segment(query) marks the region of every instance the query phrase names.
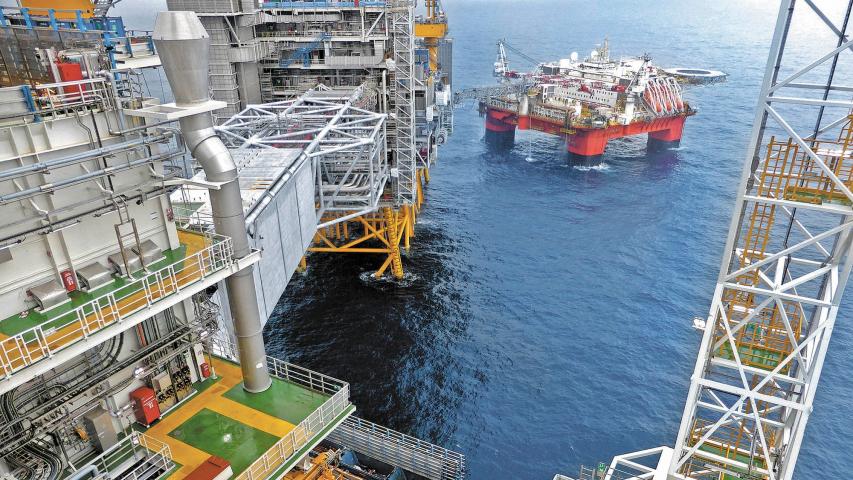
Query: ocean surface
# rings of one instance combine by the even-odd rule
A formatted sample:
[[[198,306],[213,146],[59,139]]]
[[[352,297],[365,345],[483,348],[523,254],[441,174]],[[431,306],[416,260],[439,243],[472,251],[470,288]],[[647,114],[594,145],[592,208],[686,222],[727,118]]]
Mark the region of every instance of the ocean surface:
[[[376,281],[368,277],[383,259],[369,256],[310,256],[308,273],[296,276],[264,331],[271,354],[348,381],[360,416],[466,453],[471,479],[549,479],[558,472],[574,476],[581,464],[592,465],[621,453],[674,443],[700,338],[690,319],[708,313],[776,14],[776,2],[759,0],[628,0],[576,1],[444,0],[455,42],[454,89],[492,84],[491,71],[498,37],[540,60],[566,58],[573,49],[585,55],[607,35],[613,56],[649,53],[659,65],[718,69],[730,73],[728,84],[691,89],[687,95],[700,114],[689,119],[680,149],[647,154],[644,137],[612,141],[600,163],[576,164],[568,158],[561,140],[532,132],[518,132],[514,148],[498,152],[484,143],[483,121],[472,107],[456,111],[455,131],[433,171],[413,248],[405,257],[406,282]],[[851,479],[850,433],[853,429],[853,384],[849,372],[853,335],[850,294],[838,321],[795,478]],[[116,10],[150,29],[158,2],[126,0]],[[816,19],[800,31],[819,42],[826,32]]]

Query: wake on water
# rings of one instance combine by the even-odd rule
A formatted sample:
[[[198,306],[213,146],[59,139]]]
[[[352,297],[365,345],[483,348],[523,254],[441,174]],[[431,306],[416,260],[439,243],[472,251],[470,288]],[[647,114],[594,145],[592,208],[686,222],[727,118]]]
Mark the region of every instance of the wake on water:
[[[580,171],[586,172],[591,171],[606,171],[610,169],[610,165],[604,162],[599,163],[601,164],[593,165],[573,165],[573,169]]]
[[[386,272],[382,277],[378,278],[374,275],[375,271],[363,271],[359,276],[359,277],[362,282],[367,285],[379,287],[399,287],[406,288],[415,284],[420,278],[419,276],[405,271],[403,279],[397,279],[392,276],[390,272]]]

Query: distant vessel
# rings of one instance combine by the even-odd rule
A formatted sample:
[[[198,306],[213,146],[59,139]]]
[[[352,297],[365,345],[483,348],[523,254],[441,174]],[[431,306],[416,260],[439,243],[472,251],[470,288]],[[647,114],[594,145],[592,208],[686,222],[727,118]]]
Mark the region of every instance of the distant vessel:
[[[686,118],[697,113],[683,98],[680,77],[653,65],[648,55],[630,58],[611,59],[608,40],[593,50],[587,58],[580,60],[576,51],[569,58],[547,63],[539,63],[534,72],[520,72],[510,68],[506,53],[507,43],[498,42],[498,54],[493,73],[505,83],[494,89],[480,89],[480,110],[486,117],[487,136],[502,142],[512,142],[516,128],[537,130],[566,137],[568,151],[579,156],[595,156],[602,155],[609,139],[645,133],[649,135],[649,146],[655,149],[678,146]]]

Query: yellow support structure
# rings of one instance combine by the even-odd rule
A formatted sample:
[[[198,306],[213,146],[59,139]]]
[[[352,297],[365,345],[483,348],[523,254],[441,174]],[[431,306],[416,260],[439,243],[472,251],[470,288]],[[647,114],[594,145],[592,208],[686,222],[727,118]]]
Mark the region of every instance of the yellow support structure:
[[[400,245],[409,250],[413,236],[416,215],[414,206],[405,205],[398,210],[390,207],[384,207],[378,212],[359,216],[341,221],[318,231],[315,235],[314,245],[307,250],[313,253],[354,253],[383,254],[387,256],[383,263],[373,275],[378,279],[390,268],[394,278],[402,279],[404,275]],[[342,213],[337,216],[328,215],[321,220],[325,223],[333,221],[337,218],[344,217],[348,213]]]
[[[434,72],[439,70],[438,59],[438,51],[439,41],[447,36],[448,30],[448,24],[437,0],[427,0],[425,3],[426,9],[426,13],[425,21],[416,23],[414,27],[414,33],[416,37],[423,38],[430,55],[430,69]]]
[[[389,207],[385,207],[383,212],[388,231],[387,235],[390,242],[390,249],[389,256],[392,272],[395,278],[402,279],[404,274],[403,270],[399,244],[400,235],[398,235],[397,222],[398,215]],[[408,210],[404,206],[404,211]],[[377,276],[381,275],[378,271]]]

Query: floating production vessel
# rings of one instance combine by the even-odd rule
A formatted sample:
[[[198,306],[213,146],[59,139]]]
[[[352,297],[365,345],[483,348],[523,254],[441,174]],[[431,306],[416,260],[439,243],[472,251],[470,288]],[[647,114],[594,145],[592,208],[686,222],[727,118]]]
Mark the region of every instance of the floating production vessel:
[[[402,277],[401,249],[408,247],[437,145],[451,132],[447,18],[435,2],[418,18],[411,0],[262,2],[250,0],[168,0],[171,11],[159,13],[154,32],[131,31],[107,11],[113,2],[24,0],[0,13],[0,387],[0,478],[22,480],[155,479],[464,479],[464,456],[356,417],[348,383],[266,355],[261,328],[308,250],[383,254],[387,257],[377,276],[389,268]],[[146,93],[161,64],[175,99],[166,104]]]
[[[540,131],[565,138],[568,151],[576,156],[591,157],[602,155],[609,140],[631,135],[648,134],[649,147],[656,149],[679,145],[686,119],[696,112],[682,96],[681,81],[725,77],[719,72],[680,69],[678,76],[654,66],[648,56],[615,60],[611,58],[609,45],[606,39],[601,46],[592,51],[587,58],[580,60],[577,53],[572,53],[570,58],[554,62],[539,64],[535,72],[523,73],[510,69],[506,53],[507,43],[499,42],[494,74],[507,83],[492,89],[475,89],[474,96],[480,100],[480,108],[486,119],[486,134],[489,140],[505,144],[513,142],[516,129]],[[457,101],[472,96],[461,91]]]

